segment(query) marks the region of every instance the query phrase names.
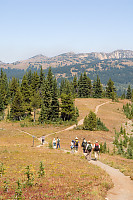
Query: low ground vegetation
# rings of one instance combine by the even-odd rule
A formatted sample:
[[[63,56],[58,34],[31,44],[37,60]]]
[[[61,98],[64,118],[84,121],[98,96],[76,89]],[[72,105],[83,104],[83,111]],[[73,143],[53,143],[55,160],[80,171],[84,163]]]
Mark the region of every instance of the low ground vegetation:
[[[113,148],[114,126],[117,132],[119,127],[125,120],[124,116],[122,112],[123,101],[119,102],[112,102],[100,108],[100,111],[98,117],[109,129],[109,131],[105,131],[97,130],[93,131],[83,130],[77,130],[63,131],[68,126],[49,124],[36,124],[38,125],[27,123],[27,126],[21,126],[22,122],[1,121],[0,124],[1,127],[0,132],[0,170],[2,174],[0,178],[0,198],[4,200],[16,198],[21,199],[21,198],[29,200],[30,199],[73,199],[105,199],[108,189],[113,186],[109,176],[102,170],[98,167],[94,166],[87,162],[82,153],[82,148],[80,147],[77,154],[64,153],[64,149],[69,152],[71,140],[78,136],[81,145],[81,143],[84,136],[88,142],[90,139],[93,144],[97,139],[101,146],[101,152],[107,152],[107,154],[101,154],[100,159],[105,162],[107,162],[114,167],[118,167],[127,175],[132,175],[132,159],[123,158],[118,155],[113,154]],[[96,104],[97,105],[107,101],[106,99],[81,99],[76,99],[75,104],[79,110],[79,119],[83,118],[88,114],[90,110],[95,111]],[[55,150],[50,148],[46,148],[54,137],[59,137],[61,141],[61,150]],[[46,138],[48,145],[37,147],[41,143],[37,138],[51,133],[55,133]],[[34,147],[33,144],[33,134],[35,136]],[[120,123],[118,125],[118,118]],[[26,134],[30,132],[30,135]]]
[[[115,131],[115,138],[113,142],[114,143],[114,147],[113,152],[119,155],[121,155],[129,159],[133,159],[133,137],[131,136],[129,136],[128,132],[127,134],[124,128],[123,130],[122,126],[119,132]]]

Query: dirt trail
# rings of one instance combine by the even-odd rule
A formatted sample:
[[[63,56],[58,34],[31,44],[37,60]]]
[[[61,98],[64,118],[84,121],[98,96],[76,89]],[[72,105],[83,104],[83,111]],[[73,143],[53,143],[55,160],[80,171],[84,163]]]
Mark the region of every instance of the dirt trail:
[[[133,200],[133,181],[127,176],[126,176],[123,174],[117,169],[115,169],[99,161],[95,161],[91,160],[89,162],[100,167],[106,171],[110,176],[111,177],[114,184],[114,186],[113,188],[109,190],[107,195],[106,200]],[[73,125],[63,130],[45,135],[45,138],[53,134],[63,132],[61,131],[65,131],[73,129],[77,125]],[[99,113],[98,112],[99,108],[105,104],[111,102],[109,101],[104,103],[103,103],[97,106],[96,105],[95,114]],[[85,119],[81,119],[78,123],[78,125],[82,125],[84,120]],[[33,136],[32,135],[26,132],[19,130],[20,131],[25,133],[31,136]],[[40,141],[41,141],[41,138],[36,138]],[[41,145],[36,146],[39,147],[43,145]]]
[[[108,191],[108,196],[107,194],[106,200],[133,200],[133,181],[129,178],[131,177],[126,176],[117,169],[115,169],[109,166],[104,164],[99,161],[92,161],[92,160],[89,162],[100,167],[106,171],[110,176],[111,177],[114,184],[114,187]]]

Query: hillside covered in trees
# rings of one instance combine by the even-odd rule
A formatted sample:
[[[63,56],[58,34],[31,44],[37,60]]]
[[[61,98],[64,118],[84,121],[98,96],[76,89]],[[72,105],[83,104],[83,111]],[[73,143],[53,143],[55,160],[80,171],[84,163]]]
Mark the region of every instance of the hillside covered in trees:
[[[79,80],[80,76],[85,70],[88,77],[93,81],[99,76],[104,87],[105,87],[107,82],[109,78],[113,81],[117,90],[117,95],[122,95],[125,89],[126,91],[129,84],[133,89],[133,51],[119,50],[111,53],[90,53],[86,54],[80,53],[82,54],[68,53],[63,54],[53,57],[49,58],[45,56],[41,55],[35,56],[24,61],[16,62],[11,64],[7,63],[8,64],[0,62],[0,66],[7,75],[7,78],[10,79],[14,76],[20,80],[21,83],[24,74],[30,70],[33,72],[37,71],[39,74],[41,65],[46,75],[48,73],[49,67],[52,67],[52,71],[57,80],[58,86],[61,82],[61,78],[66,78],[71,81],[72,81],[75,75],[76,75]]]
[[[77,98],[109,98],[113,100],[117,99],[116,91],[113,80],[109,79],[105,89],[103,87],[100,80],[99,75],[92,83],[91,79],[87,75],[85,71],[83,74],[81,73],[79,80],[76,75],[75,75],[72,81],[66,79],[62,79],[59,88],[57,85],[57,81],[52,72],[50,67],[46,77],[44,72],[41,67],[39,73],[36,71],[33,72],[30,70],[23,75],[22,81],[14,77],[8,81],[6,73],[1,69],[0,78],[0,106],[1,118],[3,118],[5,108],[8,108],[8,113],[6,117],[11,120],[21,120],[26,117],[30,117],[32,112],[34,113],[34,122],[36,118],[36,110],[39,110],[39,116],[38,121],[41,123],[48,121],[56,121],[60,120],[64,121],[68,121],[70,120],[75,121],[78,116],[78,109],[74,105],[74,99]],[[62,100],[59,104],[59,97]],[[131,94],[132,96],[132,92],[130,90]]]
[[[104,89],[102,85],[98,74],[96,79],[92,82],[90,78],[87,76],[86,72],[80,74],[79,80],[76,75],[75,75],[72,81],[70,81],[67,79],[62,79],[59,88],[57,85],[57,81],[52,72],[50,67],[46,77],[44,72],[41,67],[39,73],[36,71],[33,72],[30,70],[24,74],[24,75],[20,84],[20,80],[14,77],[8,81],[6,73],[1,69],[0,80],[0,106],[1,120],[4,116],[4,108],[8,107],[7,119],[14,120],[20,120],[26,117],[30,117],[32,112],[34,113],[34,120],[35,122],[36,110],[39,109],[39,116],[38,121],[41,123],[49,121],[60,121],[58,120],[67,121],[71,120],[75,121],[78,116],[78,109],[74,105],[74,98],[109,98],[113,100],[113,101],[117,99],[116,90],[114,83],[110,78],[107,83]],[[133,99],[133,92],[129,84],[127,92],[127,95],[123,94],[121,98]],[[59,96],[61,99],[61,103],[59,103]]]

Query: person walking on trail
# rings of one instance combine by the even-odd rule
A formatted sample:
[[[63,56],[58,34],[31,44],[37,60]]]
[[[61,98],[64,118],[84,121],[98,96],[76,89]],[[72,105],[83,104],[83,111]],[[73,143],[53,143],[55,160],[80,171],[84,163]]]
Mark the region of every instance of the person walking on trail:
[[[79,145],[78,137],[76,137],[75,140],[75,150],[77,153]]]
[[[56,149],[56,141],[54,137],[53,142],[53,148]]]
[[[83,138],[83,141],[81,146],[83,147],[83,153],[87,153],[86,152],[87,140],[86,142],[85,138]]]
[[[42,145],[43,145],[45,140],[45,136],[42,136]]]
[[[60,150],[60,140],[57,136],[57,150],[59,148]]]
[[[86,153],[87,151],[86,158],[87,160],[88,158],[89,156],[89,160],[91,160],[92,146],[91,142],[89,140],[86,147]]]
[[[97,140],[96,143],[94,145],[95,158],[95,160],[99,159],[99,156],[100,146]]]
[[[71,146],[70,144],[71,148],[71,152],[74,153],[74,151],[75,143],[73,139],[71,142]]]

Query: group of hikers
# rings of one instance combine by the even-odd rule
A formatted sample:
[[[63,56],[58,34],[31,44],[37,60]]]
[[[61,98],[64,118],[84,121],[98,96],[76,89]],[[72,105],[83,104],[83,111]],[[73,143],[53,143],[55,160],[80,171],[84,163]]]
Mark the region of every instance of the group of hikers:
[[[57,141],[54,137],[53,142],[53,147],[54,149],[58,149],[59,148],[60,150],[60,140],[57,136]]]
[[[86,154],[86,156],[85,154],[86,159],[91,160],[91,155],[93,150],[95,154],[95,159],[96,161],[99,157],[100,146],[97,140],[93,146],[90,141],[87,142],[84,137],[81,145],[81,146],[83,149],[83,153]],[[78,151],[79,143],[78,137],[76,137],[74,141],[73,139],[71,142],[71,150],[72,152],[77,151]]]
[[[93,146],[90,141],[87,142],[84,137],[81,145],[82,149],[83,147],[83,152],[85,155],[86,159],[91,160],[91,155],[93,150],[94,151],[95,159],[96,161],[99,157],[100,146],[97,140]],[[70,145],[71,151],[72,153],[77,152],[80,145],[78,138],[77,136],[75,139],[76,140],[72,140]],[[57,136],[57,139],[54,138],[52,144],[53,144],[53,148],[56,149],[58,149],[59,148],[60,150],[60,140]]]

